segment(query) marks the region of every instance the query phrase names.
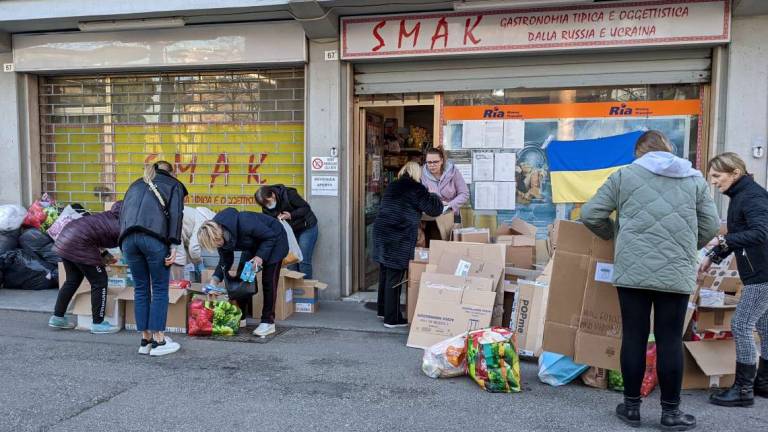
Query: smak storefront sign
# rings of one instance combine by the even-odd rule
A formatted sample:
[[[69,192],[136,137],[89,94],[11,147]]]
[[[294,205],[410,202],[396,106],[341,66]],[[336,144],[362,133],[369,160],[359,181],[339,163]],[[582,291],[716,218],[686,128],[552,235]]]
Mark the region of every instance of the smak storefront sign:
[[[500,10],[476,12],[454,12],[388,16],[342,18],[342,59],[355,59],[442,55],[451,54],[477,54],[633,46],[699,45],[727,43],[730,38],[730,0],[659,0],[626,2],[610,5],[597,4],[566,7],[552,7],[521,10]]]

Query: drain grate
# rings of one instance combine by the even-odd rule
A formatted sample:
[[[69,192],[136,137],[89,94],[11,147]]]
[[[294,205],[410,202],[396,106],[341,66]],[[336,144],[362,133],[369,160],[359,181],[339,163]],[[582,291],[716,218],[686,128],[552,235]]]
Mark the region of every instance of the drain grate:
[[[249,327],[241,328],[237,335],[227,336],[194,337],[200,339],[206,339],[227,342],[239,342],[250,343],[265,344],[270,342],[277,337],[284,334],[290,330],[290,328],[276,328],[275,333],[265,338],[252,335],[252,331],[257,327]]]

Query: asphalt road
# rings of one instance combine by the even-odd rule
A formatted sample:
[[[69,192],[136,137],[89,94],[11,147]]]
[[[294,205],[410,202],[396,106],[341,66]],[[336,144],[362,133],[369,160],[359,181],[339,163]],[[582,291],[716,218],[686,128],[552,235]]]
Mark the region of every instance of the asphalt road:
[[[178,336],[183,351],[160,359],[136,355],[138,338],[133,332],[96,336],[81,332],[54,330],[46,326],[47,315],[0,310],[0,431],[156,431],[260,430],[277,431],[480,431],[484,430],[523,431],[629,431],[611,414],[621,395],[574,384],[556,389],[537,382],[535,363],[522,364],[524,391],[519,394],[491,394],[483,391],[467,377],[444,380],[429,379],[420,372],[420,351],[404,347],[406,336],[335,330],[291,329],[265,344],[212,341]],[[726,409],[706,404],[706,392],[685,392],[684,408],[698,416],[701,431],[768,431],[768,399],[761,399],[752,409]],[[659,419],[658,393],[654,393],[643,406],[644,429],[655,429]]]

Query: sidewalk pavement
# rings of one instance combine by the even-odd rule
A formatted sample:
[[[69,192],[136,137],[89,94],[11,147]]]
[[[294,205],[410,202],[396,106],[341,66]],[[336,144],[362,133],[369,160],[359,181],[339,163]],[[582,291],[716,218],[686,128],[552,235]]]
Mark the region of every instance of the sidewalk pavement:
[[[182,344],[182,351],[160,359],[137,355],[138,336],[132,332],[96,336],[85,332],[56,330],[46,327],[47,314],[0,310],[0,384],[0,431],[162,430],[167,431],[235,430],[304,431],[434,431],[509,430],[534,431],[629,431],[613,415],[613,409],[622,396],[613,392],[591,389],[575,383],[558,389],[539,383],[534,362],[522,362],[523,393],[517,394],[491,394],[483,391],[467,377],[444,380],[428,379],[420,370],[421,351],[404,347],[406,336],[401,334],[294,327],[263,344],[213,341],[181,335],[173,337]],[[701,431],[762,431],[768,423],[768,399],[758,400],[753,409],[718,408],[707,403],[707,391],[684,392],[684,409],[698,416]],[[658,391],[643,405],[644,429],[656,429],[659,415]]]

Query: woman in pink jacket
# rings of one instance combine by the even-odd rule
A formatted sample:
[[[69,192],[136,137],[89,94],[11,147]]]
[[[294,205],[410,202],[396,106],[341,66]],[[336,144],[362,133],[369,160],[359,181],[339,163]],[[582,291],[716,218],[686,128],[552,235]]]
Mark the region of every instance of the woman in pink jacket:
[[[460,209],[468,200],[470,195],[469,190],[462,175],[451,161],[446,161],[443,151],[439,148],[430,148],[426,153],[426,162],[423,168],[422,176],[421,180],[422,184],[428,188],[429,192],[439,195],[447,212],[448,208],[454,212],[454,223],[461,223]],[[434,221],[426,224],[425,232],[427,239],[440,238],[439,231]]]

